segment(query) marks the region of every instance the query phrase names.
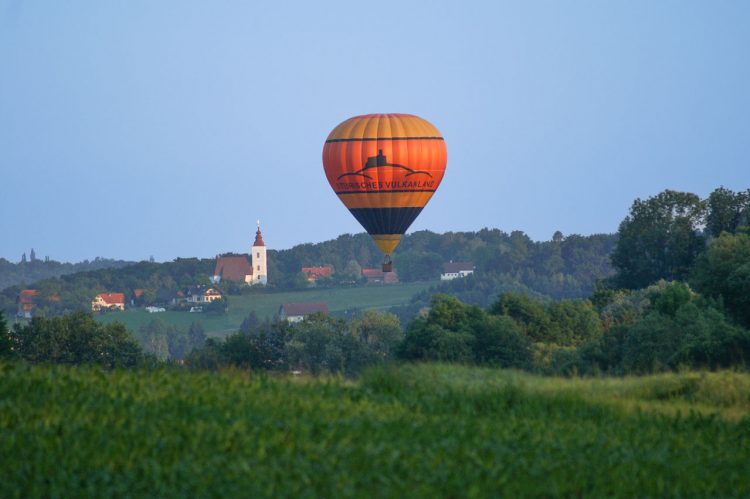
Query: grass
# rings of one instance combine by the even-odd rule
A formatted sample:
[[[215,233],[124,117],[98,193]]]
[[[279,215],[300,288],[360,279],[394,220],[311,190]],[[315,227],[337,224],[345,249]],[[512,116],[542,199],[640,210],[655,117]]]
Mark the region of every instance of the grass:
[[[200,314],[184,312],[167,312],[151,314],[142,309],[131,309],[124,312],[108,313],[97,316],[97,320],[107,323],[117,321],[124,323],[130,330],[135,330],[157,317],[185,331],[193,321],[200,320],[205,330],[212,336],[222,336],[228,333],[237,331],[244,318],[254,310],[260,319],[273,317],[278,311],[280,304],[294,302],[325,302],[332,313],[341,313],[354,309],[380,309],[405,304],[417,293],[435,284],[434,282],[417,282],[392,285],[364,286],[349,288],[313,289],[298,291],[273,293],[269,292],[248,294],[239,296],[229,296],[229,312],[224,315]]]
[[[211,496],[336,497],[343,496],[412,497],[581,496],[600,497],[749,496],[750,428],[749,375],[736,373],[675,374],[636,378],[598,380],[541,378],[517,372],[438,365],[402,366],[369,370],[361,380],[274,377],[231,371],[215,374],[174,370],[105,372],[90,368],[30,367],[10,363],[0,367],[0,497],[53,496]],[[666,411],[659,404],[678,404],[679,411]]]

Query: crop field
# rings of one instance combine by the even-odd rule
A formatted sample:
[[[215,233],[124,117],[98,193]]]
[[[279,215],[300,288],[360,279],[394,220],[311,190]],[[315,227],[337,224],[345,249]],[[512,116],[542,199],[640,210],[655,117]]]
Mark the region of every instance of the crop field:
[[[273,317],[278,311],[281,304],[292,302],[325,302],[332,313],[339,313],[355,309],[380,309],[405,304],[417,293],[432,286],[436,282],[417,282],[391,285],[383,285],[361,286],[349,288],[313,289],[299,291],[274,293],[268,292],[234,296],[229,296],[229,312],[224,315],[202,314],[170,311],[152,314],[142,309],[135,309],[98,315],[96,319],[106,323],[116,321],[123,322],[130,330],[135,330],[157,317],[182,329],[187,329],[193,321],[200,320],[209,335],[218,336],[237,331],[244,318],[253,310],[260,319]]]
[[[196,373],[175,369],[148,371],[101,371],[93,368],[29,367],[18,364],[0,365],[0,497],[171,496],[313,497],[366,496],[469,497],[526,496],[655,497],[682,496],[723,497],[750,495],[748,475],[750,459],[750,375],[730,372],[671,374],[640,378],[575,380],[545,378],[509,371],[438,365],[405,366],[373,369],[357,381],[336,378],[274,377],[244,372]]]

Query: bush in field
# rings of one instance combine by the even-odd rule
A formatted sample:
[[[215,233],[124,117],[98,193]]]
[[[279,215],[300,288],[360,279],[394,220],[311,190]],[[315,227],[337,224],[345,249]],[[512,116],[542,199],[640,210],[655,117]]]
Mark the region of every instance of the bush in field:
[[[525,336],[510,318],[490,315],[478,307],[464,304],[455,298],[447,295],[436,295],[433,299],[431,309],[427,316],[413,320],[407,328],[404,340],[399,350],[399,357],[405,360],[432,360],[437,361],[488,364],[506,367],[527,367],[532,357],[529,338]]]
[[[124,326],[120,323],[102,324],[96,322],[91,313],[77,312],[65,316],[51,318],[35,317],[26,325],[17,325],[10,334],[13,351],[21,358],[32,363],[87,364],[98,364],[109,368],[118,367],[135,367],[144,361],[143,352]]]
[[[583,342],[598,338],[601,333],[601,327],[599,315],[590,301],[565,299],[547,303],[535,299],[525,294],[509,292],[499,294],[498,300],[489,308],[490,313],[511,318],[517,325],[521,331],[533,341],[538,342],[552,343],[565,346],[577,345]]]

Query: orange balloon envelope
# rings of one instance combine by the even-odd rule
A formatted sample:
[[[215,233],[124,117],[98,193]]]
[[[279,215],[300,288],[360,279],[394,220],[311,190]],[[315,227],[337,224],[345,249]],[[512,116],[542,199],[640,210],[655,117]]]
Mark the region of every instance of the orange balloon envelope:
[[[372,237],[381,251],[386,254],[386,263],[390,262],[389,255],[399,244],[402,236],[420,213],[442,181],[447,161],[447,152],[444,140],[440,133],[432,124],[417,116],[405,114],[370,114],[351,118],[338,125],[329,135],[323,148],[323,164],[328,181],[339,198]]]

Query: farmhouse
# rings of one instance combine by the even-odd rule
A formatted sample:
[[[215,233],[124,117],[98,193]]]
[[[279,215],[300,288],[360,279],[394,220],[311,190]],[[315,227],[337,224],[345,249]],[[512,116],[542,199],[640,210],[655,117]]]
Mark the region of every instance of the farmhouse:
[[[261,234],[260,225],[258,225],[255,240],[252,246],[250,255],[234,255],[228,254],[217,257],[212,283],[216,284],[224,280],[238,282],[242,282],[248,285],[267,284],[267,269],[266,248]]]
[[[326,266],[312,267],[302,267],[301,271],[307,278],[308,282],[312,283],[322,278],[331,278],[333,271],[333,267],[330,265],[324,265]]]
[[[390,272],[384,272],[379,268],[362,268],[362,274],[366,279],[368,284],[395,284],[399,282],[399,280],[396,271]]]
[[[187,302],[200,304],[209,303],[222,298],[223,294],[217,287],[197,286],[198,287],[189,288],[185,294],[187,299]]]
[[[311,302],[307,303],[285,303],[280,306],[278,314],[281,320],[286,320],[293,323],[302,321],[307,316],[319,312],[328,313],[328,308],[325,303],[315,302]]]
[[[441,280],[450,280],[461,277],[465,277],[474,273],[475,268],[473,262],[451,262],[453,261],[443,264],[443,271],[441,274]]]
[[[35,307],[35,299],[38,293],[36,289],[25,289],[20,291],[16,298],[16,302],[18,307],[17,314],[18,317],[23,318],[30,319],[32,315],[32,312]]]
[[[109,310],[119,310],[121,311],[125,309],[125,297],[124,293],[102,293],[97,295],[91,303],[92,311]]]

